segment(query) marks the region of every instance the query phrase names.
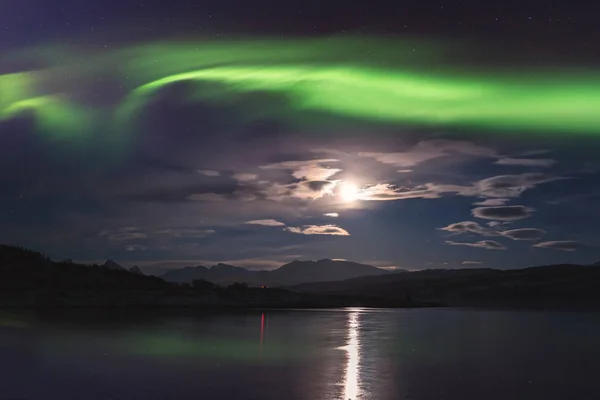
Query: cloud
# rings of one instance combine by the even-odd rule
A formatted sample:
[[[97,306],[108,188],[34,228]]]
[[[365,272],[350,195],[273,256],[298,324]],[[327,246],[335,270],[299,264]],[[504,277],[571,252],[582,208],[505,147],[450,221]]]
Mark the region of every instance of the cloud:
[[[520,196],[524,191],[535,188],[537,185],[563,179],[563,177],[557,177],[540,173],[525,173],[513,175],[502,175],[489,178],[480,181],[471,186],[457,193],[466,196],[470,195],[473,196],[499,198],[515,198]]]
[[[532,228],[523,228],[519,229],[509,230],[501,232],[501,235],[510,238],[514,240],[538,240],[546,234],[546,231],[540,229]]]
[[[269,270],[278,268],[287,263],[287,261],[284,256],[281,260],[273,259],[253,258],[218,261],[230,265],[234,265],[240,267],[250,270]],[[212,261],[214,262],[204,263],[208,265],[214,265],[219,263],[216,261]]]
[[[288,184],[290,185],[283,184],[266,182],[259,187],[254,188],[255,192],[265,199],[275,201],[280,201],[288,199],[294,195],[294,191],[298,184]]]
[[[303,199],[310,199],[312,200],[320,198],[327,195],[333,195],[337,182],[335,181],[308,181],[304,182],[300,182],[299,184],[293,184],[289,186],[292,188],[291,196],[296,198]]]
[[[275,201],[284,201],[292,198],[304,200],[313,200],[321,198],[327,195],[332,195],[336,186],[339,181],[329,179],[342,170],[338,168],[332,168],[327,164],[338,163],[338,159],[312,159],[314,160],[296,161],[286,161],[264,165],[259,167],[263,170],[276,172],[281,170],[286,175],[273,178],[256,182],[254,188],[247,188],[246,190],[254,191],[257,196],[264,199]],[[290,182],[290,177],[295,179]]]
[[[314,200],[333,195],[340,181],[328,179],[342,170],[338,168],[330,168],[325,165],[338,159],[317,159],[305,161],[287,161],[261,166],[265,171],[285,171],[298,181],[289,182],[290,176],[286,180],[285,176],[273,177],[257,181],[254,174],[244,174],[235,186],[225,183],[210,187],[193,187],[175,191],[174,198],[205,202],[220,202],[228,200],[254,201],[259,200],[283,201],[291,199]],[[475,204],[481,206],[502,206],[512,198],[518,197],[523,191],[533,188],[539,184],[565,178],[536,173],[525,173],[514,175],[501,175],[488,178],[466,185],[427,183],[411,187],[400,186],[389,183],[380,183],[368,185],[360,189],[355,198],[360,201],[389,201],[411,199],[436,199],[448,194],[484,198]],[[162,193],[159,198],[165,198]],[[181,194],[186,191],[185,196]]]
[[[298,161],[287,161],[265,165],[260,167],[262,170],[287,170],[291,171],[291,175],[296,178],[308,181],[326,181],[342,169],[330,168],[323,165],[340,162],[338,159],[314,159],[316,160]]]
[[[460,264],[465,265],[480,265],[484,263],[480,261],[470,261],[466,260],[468,261],[464,261]]]
[[[509,224],[509,222],[495,221],[491,221],[485,224],[490,227],[496,227],[504,225]]]
[[[262,187],[255,188],[256,194],[265,199],[275,201],[282,201],[294,198],[304,200],[313,200],[321,198],[327,195],[332,195],[337,182],[335,181],[303,181],[303,182],[288,184],[273,183],[262,185]]]
[[[559,177],[538,173],[524,173],[513,175],[501,175],[488,178],[475,182],[470,185],[438,184],[428,183],[423,186],[430,192],[439,195],[447,193],[453,193],[461,196],[470,197],[480,197],[485,199],[477,205],[488,204],[505,204],[511,198],[518,198],[524,191],[535,188],[539,184],[565,179],[564,177]]]
[[[479,207],[472,210],[473,216],[483,219],[506,221],[514,221],[530,217],[534,209],[519,205],[514,206],[488,207]]]
[[[215,231],[210,229],[182,229],[166,229],[153,232],[158,235],[163,235],[172,237],[183,238],[181,237],[190,238],[202,238],[206,237],[215,233]]]
[[[412,172],[412,169],[400,169],[402,170],[397,170],[398,173],[408,173]]]
[[[454,223],[447,226],[443,228],[439,228],[439,230],[454,233],[454,234],[471,233],[479,234],[485,236],[498,236],[498,231],[488,228],[483,227],[476,222],[470,221],[464,221],[462,222]]]
[[[197,172],[202,175],[208,176],[211,177],[217,177],[221,175],[219,171],[209,170],[198,170]]]
[[[97,183],[97,191],[108,192],[115,196],[140,203],[181,203],[186,201],[220,201],[232,196],[235,191],[240,187],[239,183],[231,179],[223,178],[199,179],[197,174],[186,171],[175,171],[171,169],[148,169],[148,167],[132,167],[131,171],[124,171],[120,180],[106,179]]]
[[[148,249],[148,247],[147,246],[139,245],[130,245],[126,246],[125,250],[129,252],[138,251],[144,251]]]
[[[539,240],[547,231],[535,228],[526,228],[507,230],[498,230],[497,227],[502,225],[494,225],[488,228],[480,225],[476,222],[470,221],[462,221],[464,222],[454,223],[443,228],[439,228],[439,230],[457,234],[471,233],[486,236],[501,236],[509,238],[513,240]]]
[[[449,241],[445,241],[446,244],[456,246],[465,246],[485,249],[492,250],[506,250],[506,247],[499,243],[495,241],[489,240],[483,240],[485,241],[480,241],[473,243],[459,242]]]
[[[256,174],[237,174],[239,185],[236,189],[225,187],[213,188],[214,192],[194,193],[188,195],[186,200],[208,202],[224,201],[230,198],[239,200],[250,201],[261,199],[280,201],[291,199],[314,200],[333,194],[339,181],[329,179],[342,170],[328,167],[327,163],[337,163],[338,159],[316,159],[305,161],[287,161],[264,165],[260,168],[267,171],[286,171],[300,182],[282,183],[277,179],[256,181]],[[514,175],[501,175],[488,178],[466,185],[426,183],[412,187],[402,187],[389,183],[380,183],[369,185],[359,190],[356,196],[357,200],[368,201],[389,201],[411,199],[436,199],[447,193],[468,197],[479,197],[484,199],[474,204],[482,206],[502,206],[512,198],[519,197],[523,192],[540,184],[564,178],[538,173],[525,173]],[[227,194],[223,194],[224,189],[231,190]]]
[[[191,201],[208,202],[218,202],[225,201],[228,199],[224,195],[215,193],[198,193],[200,194],[195,194],[189,195],[186,199]]]
[[[339,213],[326,213],[323,215],[331,218],[337,218],[339,217]]]
[[[104,230],[99,233],[99,236],[103,237],[107,237],[110,241],[123,241],[143,239],[147,238],[147,234],[141,231],[136,227],[123,227],[118,229],[110,230]]]
[[[382,183],[369,186],[359,191],[357,198],[366,201],[379,201],[400,200],[417,198],[430,199],[438,198],[445,194],[453,194],[468,197],[479,197],[485,199],[475,204],[490,206],[504,205],[509,199],[518,197],[525,191],[533,188],[540,184],[566,178],[537,173],[525,173],[514,175],[501,175],[488,178],[466,185],[426,183],[412,188],[401,188],[388,183]]]
[[[581,243],[576,241],[548,241],[546,242],[539,243],[533,246],[539,248],[548,248],[572,252],[585,246]]]
[[[525,157],[535,156],[549,153],[552,150],[546,149],[536,149],[534,150],[530,150],[519,153],[518,156]]]
[[[320,225],[322,226],[314,225],[306,225],[302,227],[290,227],[286,228],[287,231],[300,234],[309,235],[329,235],[350,236],[349,232],[337,226],[333,225]]]
[[[511,158],[502,158],[495,162],[495,164],[500,165],[514,166],[537,167],[550,167],[556,164],[556,160],[550,159],[543,159]]]
[[[389,271],[405,270],[405,269],[399,266],[391,265],[387,265],[389,266],[383,266],[377,268],[384,270]]]
[[[148,236],[144,233],[138,232],[133,232],[131,233],[116,233],[109,236],[109,240],[116,241],[123,241],[139,239],[144,239]]]
[[[307,187],[311,190],[317,192],[319,192],[323,190],[329,186],[334,184],[333,182],[327,181],[308,181],[306,182],[305,182],[300,183],[304,185]]]
[[[248,182],[256,180],[258,177],[258,175],[257,174],[245,173],[237,173],[233,175],[233,178],[240,182]]]
[[[502,206],[506,204],[509,200],[510,199],[496,198],[491,198],[480,202],[474,203],[474,205],[483,206]]]
[[[432,199],[440,197],[439,193],[425,186],[409,189],[399,188],[393,185],[385,183],[373,185],[360,190],[357,195],[357,199],[367,201],[387,201],[420,198]]]
[[[358,156],[372,158],[382,163],[391,165],[402,168],[409,167],[413,167],[430,160],[455,154],[465,155],[475,157],[491,157],[495,155],[495,151],[489,148],[477,145],[467,141],[458,141],[442,139],[423,141],[418,143],[413,147],[407,151],[386,153],[380,152],[361,152]]]
[[[284,226],[286,225],[282,222],[272,219],[264,219],[262,220],[254,220],[246,222],[245,223],[245,224],[256,225],[268,226],[275,227],[280,226]]]

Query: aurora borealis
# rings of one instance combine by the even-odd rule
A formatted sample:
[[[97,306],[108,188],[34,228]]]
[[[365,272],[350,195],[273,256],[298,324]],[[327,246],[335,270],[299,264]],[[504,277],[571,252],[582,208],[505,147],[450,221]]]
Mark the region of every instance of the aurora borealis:
[[[0,70],[12,62],[30,64],[32,69],[0,75],[0,118],[6,120],[28,112],[34,113],[37,123],[46,131],[58,135],[81,134],[100,121],[110,121],[125,130],[132,122],[136,113],[165,87],[181,83],[192,85],[186,101],[219,101],[219,97],[239,93],[268,92],[285,97],[298,118],[305,112],[319,112],[361,120],[419,127],[447,127],[496,132],[509,131],[594,135],[600,128],[597,111],[600,107],[600,74],[591,70],[585,73],[575,67],[557,72],[533,69],[485,71],[469,65],[444,67],[444,56],[434,54],[440,43],[392,43],[388,40],[337,37],[333,38],[294,40],[195,41],[143,43],[115,48],[103,48],[87,53],[76,47],[61,49],[58,59],[54,59],[55,48],[30,50],[14,54],[3,54],[0,58]],[[108,104],[93,104],[98,76],[111,80],[116,89]],[[351,49],[375,49],[373,57],[360,57],[360,53]],[[413,56],[416,46],[431,50],[424,56]],[[206,83],[219,85],[219,90],[206,93]],[[46,54],[41,57],[32,54]]]

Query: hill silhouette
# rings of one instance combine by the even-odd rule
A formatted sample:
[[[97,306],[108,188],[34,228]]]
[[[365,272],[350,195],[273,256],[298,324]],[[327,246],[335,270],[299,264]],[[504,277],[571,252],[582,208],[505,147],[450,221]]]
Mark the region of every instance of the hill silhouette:
[[[348,261],[323,259],[318,261],[294,261],[271,271],[252,271],[242,268],[220,263],[210,268],[203,266],[189,267],[173,270],[160,276],[164,279],[171,282],[188,283],[198,279],[203,279],[216,284],[230,284],[234,282],[244,282],[252,286],[285,286],[303,283],[351,279],[362,276],[386,275],[390,272],[372,266]]]
[[[195,279],[188,283],[173,283],[157,277],[140,274],[138,267],[128,271],[112,261],[99,265],[81,265],[70,261],[54,262],[40,253],[12,246],[0,246],[0,307],[79,307],[176,306],[264,308],[379,307],[462,306],[475,307],[600,308],[600,266],[554,265],[511,270],[483,269],[444,270],[440,269],[393,273],[377,270],[375,274],[338,281],[323,281],[289,285],[277,288],[251,287],[246,281],[218,285],[203,278]],[[183,271],[210,271],[214,279],[226,281],[241,276],[277,283],[311,279],[323,280],[329,277],[351,276],[356,274],[373,273],[374,267],[345,261],[321,260],[317,261],[298,261],[287,264],[276,270],[258,272],[223,264],[208,268],[191,268]]]
[[[144,275],[140,268],[138,266],[134,266],[128,269],[130,270],[127,270],[131,273],[139,275]]]
[[[106,260],[106,261],[102,266],[102,267],[113,270],[125,270],[125,269],[114,261],[112,260]]]
[[[390,274],[383,277],[362,277],[344,281],[303,284],[289,287],[290,290],[316,294],[355,296],[368,295],[389,300],[411,298],[429,302],[438,302],[448,306],[507,307],[587,307],[596,308],[600,307],[600,267],[563,264],[512,270],[480,269],[439,270],[435,269],[420,271]]]
[[[82,299],[94,299],[98,302],[117,302],[122,299],[141,293],[159,292],[168,289],[169,284],[160,278],[133,274],[120,267],[116,267],[114,262],[107,262],[103,266],[97,265],[83,266],[70,261],[54,262],[40,253],[20,248],[0,245],[0,304],[35,305],[66,304],[72,302],[78,302]]]
[[[211,283],[203,279],[195,279],[189,283],[176,283],[168,282],[158,277],[142,275],[138,267],[128,271],[110,259],[102,265],[82,265],[70,261],[54,262],[40,253],[21,248],[9,246],[0,246],[0,307],[112,307],[135,306],[191,306],[217,308],[274,307],[280,308],[368,306],[407,306],[404,302],[392,303],[366,297],[326,296],[298,293],[276,288],[251,288],[245,283],[238,282],[222,286]],[[228,277],[238,273],[251,272],[244,269],[224,264],[220,264],[210,269],[215,277]]]

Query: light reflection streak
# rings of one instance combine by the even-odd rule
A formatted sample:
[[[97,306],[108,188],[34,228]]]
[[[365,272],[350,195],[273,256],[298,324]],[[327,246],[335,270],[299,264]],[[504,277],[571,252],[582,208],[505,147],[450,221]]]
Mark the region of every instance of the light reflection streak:
[[[359,318],[361,313],[357,310],[353,310],[348,315],[348,319],[347,326],[348,330],[346,346],[343,349],[347,352],[344,385],[344,393],[343,400],[356,400],[360,395],[360,339],[359,334],[360,322]]]
[[[263,312],[261,316],[260,336],[260,355],[262,358],[263,348],[264,335],[265,321],[265,316]]]

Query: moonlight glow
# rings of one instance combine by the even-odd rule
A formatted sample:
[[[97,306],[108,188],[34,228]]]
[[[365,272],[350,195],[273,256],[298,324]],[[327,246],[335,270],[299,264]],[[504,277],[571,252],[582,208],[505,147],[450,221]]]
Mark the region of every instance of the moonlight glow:
[[[339,191],[339,195],[341,199],[345,202],[352,202],[356,200],[357,200],[359,192],[359,188],[354,184],[350,182],[345,182],[340,185]]]

